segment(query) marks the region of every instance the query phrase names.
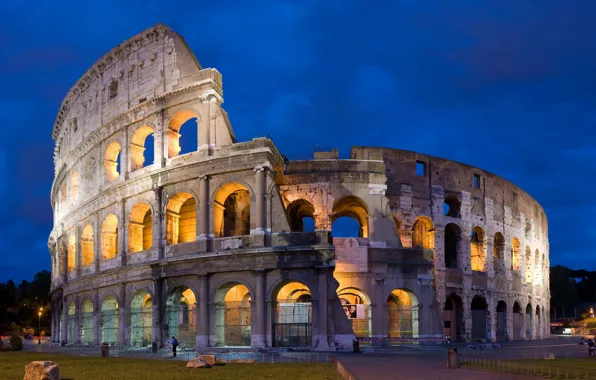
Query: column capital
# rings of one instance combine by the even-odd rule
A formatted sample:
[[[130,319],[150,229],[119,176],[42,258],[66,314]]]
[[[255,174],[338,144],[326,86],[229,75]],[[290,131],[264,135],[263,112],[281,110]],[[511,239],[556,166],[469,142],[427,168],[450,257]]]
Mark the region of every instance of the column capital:
[[[199,176],[199,179],[203,181],[208,180],[212,177],[209,175],[201,175],[203,176]]]
[[[270,170],[274,170],[273,169],[272,165],[268,162],[261,164],[256,166],[253,170],[253,171],[258,172],[262,172],[268,169]]]

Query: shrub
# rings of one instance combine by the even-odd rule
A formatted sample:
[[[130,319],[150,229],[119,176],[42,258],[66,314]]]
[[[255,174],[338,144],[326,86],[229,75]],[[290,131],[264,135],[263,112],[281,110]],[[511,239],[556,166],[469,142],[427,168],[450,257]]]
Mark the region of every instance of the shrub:
[[[12,351],[18,351],[22,350],[23,346],[23,343],[21,337],[17,335],[13,335],[10,339],[10,343],[11,345]]]

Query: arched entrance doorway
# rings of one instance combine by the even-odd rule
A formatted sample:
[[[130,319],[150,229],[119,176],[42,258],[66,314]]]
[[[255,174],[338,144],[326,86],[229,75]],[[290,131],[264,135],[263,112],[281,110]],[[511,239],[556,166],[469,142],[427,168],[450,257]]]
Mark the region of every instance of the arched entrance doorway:
[[[244,284],[232,283],[221,286],[216,293],[215,300],[216,304],[215,319],[215,346],[251,346],[251,295],[248,289]]]
[[[541,338],[542,332],[542,320],[540,312],[540,307],[538,306],[536,306],[536,313],[535,311],[536,319],[536,334],[535,334],[537,338]]]
[[[481,296],[475,296],[471,302],[472,322],[472,340],[481,339],[487,339],[487,304],[485,298]]]
[[[85,299],[82,304],[81,309],[82,314],[81,325],[81,342],[88,345],[93,344],[94,334],[93,315],[94,309],[93,304],[90,299]]]
[[[501,341],[507,339],[507,307],[505,302],[502,300],[497,303],[496,312],[496,339]]]
[[[174,289],[168,298],[166,304],[166,316],[167,326],[166,337],[170,338],[175,335],[179,343],[181,348],[191,348],[196,346],[196,316],[197,310],[196,306],[197,302],[195,294],[190,288],[180,287]]]
[[[276,304],[275,313],[273,320],[273,345],[279,347],[302,347],[311,346],[312,342],[312,298],[311,293],[308,287],[302,283],[298,282],[291,282],[281,287],[278,292],[274,300]]]
[[[514,337],[512,337],[516,340],[520,340],[522,335],[521,334],[521,333],[523,329],[523,316],[522,309],[518,302],[515,302],[513,308],[513,331]]]
[[[118,330],[119,324],[118,317],[119,313],[117,301],[114,296],[108,296],[102,301],[101,312],[101,342],[103,343],[114,344],[118,343]]]
[[[461,298],[455,294],[451,294],[446,300],[444,310],[444,335],[448,337],[453,341],[458,340],[463,340],[463,304]]]
[[[143,290],[136,293],[131,301],[130,324],[130,346],[143,347],[149,346],[153,340],[152,333],[153,318],[152,317],[152,299],[150,294],[146,291]]]
[[[352,326],[355,336],[359,338],[364,337],[370,337],[371,331],[371,322],[372,324],[370,299],[361,289],[351,288],[343,288],[337,292],[347,318],[352,321]]]
[[[388,338],[401,337],[418,337],[418,303],[416,295],[412,292],[400,289],[397,289],[392,291],[387,300],[388,328]]]

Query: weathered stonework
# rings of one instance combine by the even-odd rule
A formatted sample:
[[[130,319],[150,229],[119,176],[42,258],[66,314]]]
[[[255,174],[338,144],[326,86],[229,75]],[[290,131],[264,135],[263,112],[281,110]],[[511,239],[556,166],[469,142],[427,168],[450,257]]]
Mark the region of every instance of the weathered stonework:
[[[181,37],[160,24],[124,42],[102,58],[76,83],[63,102],[54,126],[56,174],[51,193],[55,225],[48,242],[52,260],[52,340],[75,344],[162,345],[176,333],[187,347],[250,345],[254,347],[309,346],[315,349],[350,349],[354,336],[390,344],[397,338],[428,342],[448,335],[456,339],[535,339],[548,335],[548,228],[543,209],[528,194],[505,180],[474,167],[413,152],[381,148],[353,147],[349,161],[337,159],[337,150],[315,153],[314,160],[286,161],[269,138],[237,142],[223,107],[222,76],[214,69],[203,69]],[[180,155],[180,125],[195,118],[198,131],[195,151]],[[356,219],[360,232],[352,238],[332,238],[332,225],[341,216]],[[154,162],[145,162],[146,136],[154,135]],[[313,232],[304,232],[304,218],[313,218]]]

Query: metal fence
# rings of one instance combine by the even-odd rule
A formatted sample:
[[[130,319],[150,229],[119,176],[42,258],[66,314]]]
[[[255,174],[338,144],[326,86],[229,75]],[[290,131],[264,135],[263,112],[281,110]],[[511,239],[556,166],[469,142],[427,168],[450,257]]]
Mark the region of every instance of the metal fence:
[[[575,379],[579,380],[596,379],[596,369],[587,369],[553,364],[549,364],[547,360],[525,361],[510,361],[487,358],[464,355],[458,355],[458,365],[460,366],[479,369],[511,374],[538,377],[546,379]]]
[[[408,337],[404,336],[402,337],[385,337],[381,338],[363,337],[358,337],[357,339],[360,345],[369,346],[390,346],[403,347],[426,346],[447,346],[447,338],[443,337]]]

